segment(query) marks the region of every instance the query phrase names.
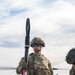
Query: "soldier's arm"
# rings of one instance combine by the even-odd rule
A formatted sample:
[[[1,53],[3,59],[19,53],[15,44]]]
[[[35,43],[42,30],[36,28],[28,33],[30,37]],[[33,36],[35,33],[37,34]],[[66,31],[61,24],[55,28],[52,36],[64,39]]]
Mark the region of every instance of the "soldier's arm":
[[[19,63],[17,69],[16,67],[16,72],[17,74],[21,74],[22,73],[22,69],[27,67],[27,65],[24,60],[24,56],[23,59],[22,57]]]

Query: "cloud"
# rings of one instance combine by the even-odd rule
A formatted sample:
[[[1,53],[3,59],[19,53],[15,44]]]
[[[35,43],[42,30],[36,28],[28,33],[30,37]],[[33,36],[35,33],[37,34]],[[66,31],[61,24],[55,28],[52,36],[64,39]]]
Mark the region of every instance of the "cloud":
[[[25,11],[25,9],[20,9],[22,10],[10,10],[9,13],[12,17],[13,16],[17,14],[21,13]]]
[[[72,4],[75,4],[75,0],[63,0],[66,1]]]
[[[38,0],[34,1],[36,0],[31,1],[27,0],[28,1],[16,0],[10,0],[12,1],[7,0],[7,1],[4,2],[6,3],[1,2],[3,6],[2,5],[3,9],[0,10],[2,14],[0,16],[1,21],[0,24],[0,35],[3,37],[1,38],[8,37],[6,40],[13,39],[15,39],[14,43],[15,41],[18,42],[15,40],[23,39],[24,39],[25,33],[25,28],[26,18],[28,17],[30,18],[31,28],[31,38],[35,36],[43,37],[44,35],[44,38],[48,44],[49,45],[56,45],[58,47],[60,43],[65,43],[65,45],[67,41],[71,39],[71,37],[75,37],[74,34],[75,33],[74,29],[75,25],[74,27],[75,21],[74,23],[75,17],[74,18],[75,14],[75,6],[68,1],[62,0],[44,1],[46,0]],[[71,44],[73,42],[74,38],[73,38],[72,42],[68,42]],[[12,35],[16,37],[11,37],[9,36],[13,36]],[[51,44],[48,42],[51,41]],[[23,42],[23,41],[24,40],[20,41]],[[68,40],[67,38],[68,35]],[[21,36],[23,37],[20,37]],[[17,36],[17,39],[16,38]]]
[[[68,23],[66,24],[65,24],[61,26],[62,28],[61,27],[61,32],[64,34],[70,35],[71,34],[75,34],[75,30],[74,27],[75,29],[75,24],[70,23],[72,24]]]
[[[0,1],[0,49],[5,51],[1,52],[2,56],[3,54],[7,54],[6,56],[7,58],[8,52],[11,52],[10,56],[13,53],[12,59],[13,58],[16,58],[14,57],[13,56],[17,55],[17,57],[16,62],[22,56],[24,52],[25,36],[26,30],[25,32],[26,20],[29,16],[30,20],[30,37],[30,41],[33,37],[37,36],[43,38],[43,39],[45,42],[46,46],[43,51],[43,52],[47,57],[52,59],[52,63],[57,64],[61,63],[59,62],[64,62],[64,58],[68,50],[75,47],[75,30],[74,31],[75,25],[75,6],[73,2],[75,2],[74,0],[42,0],[10,0],[4,0]],[[56,51],[56,57],[53,55]],[[31,52],[32,52],[30,48],[29,54]],[[56,61],[55,60],[55,59],[60,59]],[[6,58],[7,59],[3,61],[5,61],[8,59]],[[1,57],[4,58],[6,57]],[[23,48],[23,52],[22,50]],[[63,56],[64,54],[64,57]]]
[[[2,41],[2,44],[0,40],[0,42],[0,47],[14,48],[21,47],[21,45],[17,42],[18,43],[13,42],[9,41],[11,42],[7,41],[3,41],[5,42]]]

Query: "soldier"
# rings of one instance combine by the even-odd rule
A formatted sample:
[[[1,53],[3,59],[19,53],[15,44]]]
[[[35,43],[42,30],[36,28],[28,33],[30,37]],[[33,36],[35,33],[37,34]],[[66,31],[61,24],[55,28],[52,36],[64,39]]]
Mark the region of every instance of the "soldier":
[[[68,53],[66,56],[66,61],[68,64],[72,64],[72,67],[69,72],[69,75],[75,75],[75,48],[72,48]]]
[[[41,53],[42,48],[45,47],[45,44],[41,38],[37,37],[33,38],[30,44],[31,48],[32,47],[34,51],[34,53],[29,54],[28,59],[28,63],[26,64],[24,60],[24,56],[23,59],[22,57],[16,70],[17,75],[18,74],[22,74],[22,69],[27,67],[28,69],[28,75],[53,75],[53,70],[51,64],[51,62],[42,54]]]

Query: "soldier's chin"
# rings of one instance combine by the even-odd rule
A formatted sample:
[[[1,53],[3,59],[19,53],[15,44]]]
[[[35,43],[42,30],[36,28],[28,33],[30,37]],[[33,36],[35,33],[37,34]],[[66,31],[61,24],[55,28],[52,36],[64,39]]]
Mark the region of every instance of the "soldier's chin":
[[[36,53],[40,52],[42,50],[35,50]]]

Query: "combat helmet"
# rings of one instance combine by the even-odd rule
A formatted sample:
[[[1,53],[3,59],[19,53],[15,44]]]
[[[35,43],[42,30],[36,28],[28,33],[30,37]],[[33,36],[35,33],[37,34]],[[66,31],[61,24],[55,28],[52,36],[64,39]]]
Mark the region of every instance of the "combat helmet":
[[[75,48],[74,48],[70,49],[70,50],[66,56],[66,62],[69,64],[75,64]]]
[[[34,37],[31,41],[30,46],[32,47],[33,44],[40,44],[41,46],[45,47],[45,45],[44,41],[40,38],[38,37]]]

